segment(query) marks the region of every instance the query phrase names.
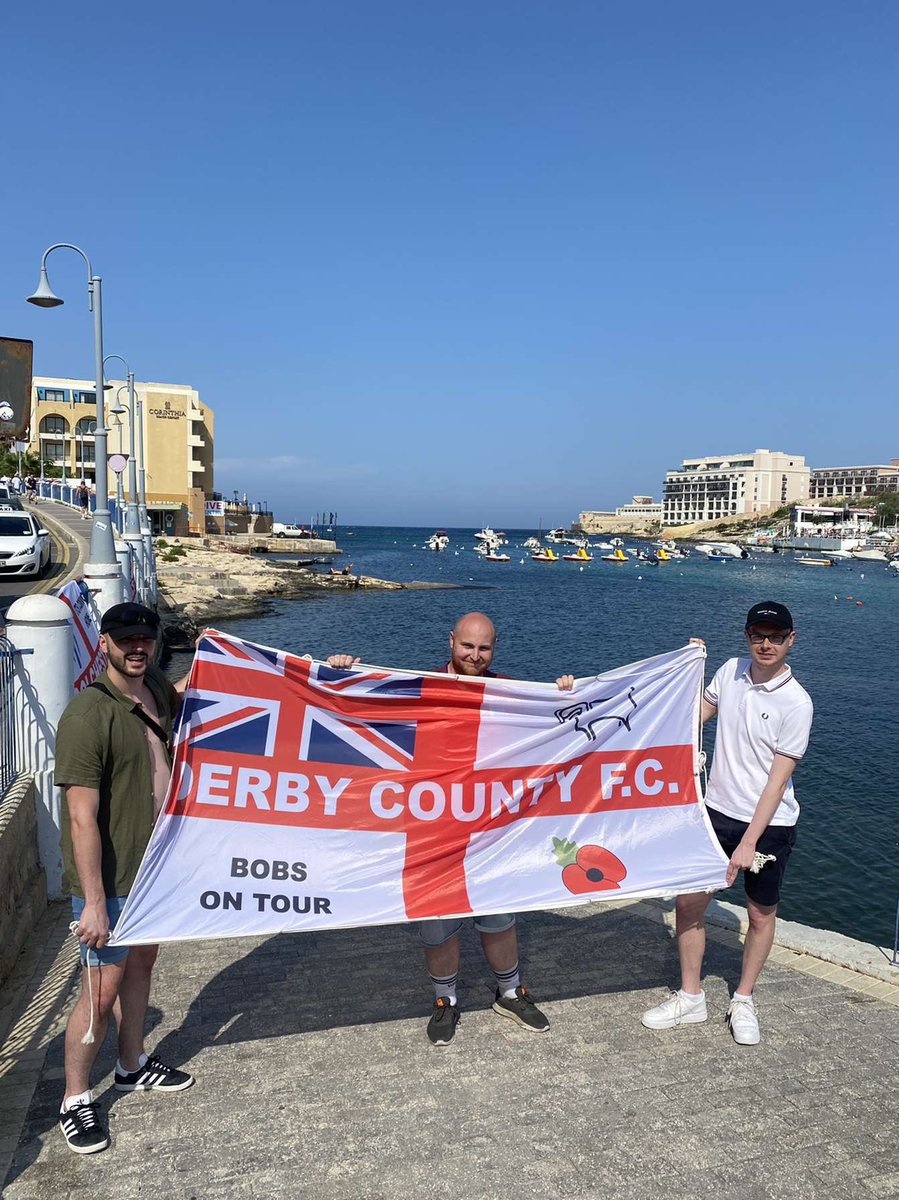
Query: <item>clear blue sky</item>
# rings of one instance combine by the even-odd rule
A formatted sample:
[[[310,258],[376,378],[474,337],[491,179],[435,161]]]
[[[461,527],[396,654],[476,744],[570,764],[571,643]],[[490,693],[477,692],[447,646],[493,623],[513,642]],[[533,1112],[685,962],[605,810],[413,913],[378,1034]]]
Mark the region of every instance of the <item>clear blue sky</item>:
[[[35,339],[37,374],[94,376],[82,264],[73,254],[53,255],[51,279],[67,305],[47,313],[22,303],[35,286],[40,253],[55,240],[83,245],[105,283],[106,349],[129,358],[139,378],[192,384],[216,412],[217,487],[267,499],[282,519],[337,509],[342,523],[550,525],[660,489],[665,470],[690,455],[768,448],[804,453],[812,466],[886,461],[899,455],[897,329],[899,7],[894,0],[767,0],[741,5],[712,0],[525,0],[431,3],[370,0],[74,6],[51,0],[18,10],[4,31],[0,96],[5,119],[0,255],[0,334]]]

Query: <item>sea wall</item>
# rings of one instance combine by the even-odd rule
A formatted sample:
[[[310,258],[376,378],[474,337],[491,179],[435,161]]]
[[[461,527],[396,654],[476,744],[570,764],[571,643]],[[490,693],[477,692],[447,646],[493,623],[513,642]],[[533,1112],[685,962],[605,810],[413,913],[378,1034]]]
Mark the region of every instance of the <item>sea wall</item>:
[[[23,947],[29,938],[35,925],[47,908],[47,892],[45,876],[39,860],[35,792],[31,776],[20,775],[13,782],[0,802],[0,942],[0,987],[9,976]]]

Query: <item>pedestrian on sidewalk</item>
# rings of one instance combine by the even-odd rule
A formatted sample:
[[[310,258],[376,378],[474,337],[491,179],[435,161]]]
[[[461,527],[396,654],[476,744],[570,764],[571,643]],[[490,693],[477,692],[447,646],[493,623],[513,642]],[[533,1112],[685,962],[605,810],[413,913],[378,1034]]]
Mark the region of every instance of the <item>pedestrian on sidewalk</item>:
[[[80,510],[81,519],[88,519],[89,513],[89,505],[90,493],[85,481],[83,478],[75,490],[75,496],[76,502]]]
[[[549,1030],[549,1020],[537,1006],[527,988],[521,982],[515,914],[491,914],[473,917],[485,956],[497,981],[493,1009],[499,1014],[514,1020],[527,1031],[542,1032]],[[434,989],[435,999],[427,1030],[428,1039],[436,1046],[447,1046],[453,1039],[460,1016],[457,995],[457,984],[460,962],[459,936],[463,923],[461,918],[439,918],[420,921],[419,935],[423,944],[428,972]],[[495,652],[497,632],[493,623],[484,613],[473,612],[460,617],[450,634],[450,659],[437,670],[458,676],[478,678],[504,678],[490,670]],[[348,655],[333,655],[327,661],[333,667],[347,669],[360,660]],[[572,675],[562,675],[555,681],[560,690],[569,690],[575,685]]]
[[[110,934],[123,908],[167,790],[171,769],[170,745],[174,718],[188,677],[174,685],[153,665],[160,621],[155,612],[135,602],[112,606],[102,617],[99,641],[108,665],[98,681],[78,693],[64,711],[57,732],[55,782],[65,790],[62,825],[64,885],[72,894],[73,930],[81,943],[82,989],[65,1031],[65,1089],[59,1121],[69,1147],[78,1154],[95,1153],[109,1146],[109,1135],[90,1088],[90,1073],[106,1035],[110,1012],[115,1012],[119,1042],[114,1086],[120,1091],[180,1091],[193,1085],[194,1077],[145,1053],[144,1028],[157,946],[108,946]]]
[[[708,817],[725,854],[730,858],[725,878],[729,887],[743,870],[749,923],[744,949],[741,977],[727,1011],[727,1022],[736,1043],[753,1046],[761,1040],[754,987],[773,944],[781,883],[795,841],[799,809],[792,783],[794,768],[806,751],[814,711],[810,697],[793,676],[786,658],[796,639],[792,616],[783,604],[765,600],[749,609],[744,632],[750,657],[729,659],[718,671],[702,696],[701,721],[717,716],[716,743],[706,799]],[[642,1016],[643,1026],[657,1030],[706,1021],[708,1013],[700,981],[705,948],[705,915],[711,896],[707,894],[678,895],[676,903],[676,934],[680,961],[681,988]]]

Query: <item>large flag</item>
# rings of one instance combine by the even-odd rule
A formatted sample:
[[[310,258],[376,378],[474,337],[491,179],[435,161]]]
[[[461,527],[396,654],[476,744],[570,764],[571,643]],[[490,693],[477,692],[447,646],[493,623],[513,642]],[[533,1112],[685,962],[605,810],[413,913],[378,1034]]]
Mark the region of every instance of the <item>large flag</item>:
[[[654,896],[722,888],[727,862],[706,820],[699,789],[697,736],[705,650],[696,644],[583,680],[564,694],[550,684],[405,672],[364,665],[345,671],[210,631],[200,641],[179,721],[172,784],[114,938],[120,944],[382,924],[439,916],[543,909],[614,897]]]

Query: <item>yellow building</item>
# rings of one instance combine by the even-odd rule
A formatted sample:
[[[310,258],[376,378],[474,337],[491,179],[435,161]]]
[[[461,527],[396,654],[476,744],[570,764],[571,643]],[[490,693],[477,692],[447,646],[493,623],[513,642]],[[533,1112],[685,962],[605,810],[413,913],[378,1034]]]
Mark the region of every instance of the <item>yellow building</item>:
[[[205,500],[214,494],[214,413],[200,401],[198,391],[186,385],[135,382],[137,414],[142,416],[147,501],[153,532],[177,535],[205,532]],[[37,377],[33,381],[29,451],[40,453],[44,461],[64,469],[66,480],[96,482],[94,445],[96,425],[96,395],[93,381]],[[124,381],[108,380],[105,401],[108,455],[129,454],[131,413],[110,414],[118,403],[127,410],[128,396]],[[110,496],[116,496],[116,474],[109,469],[107,484]],[[121,476],[127,500],[128,496],[128,469]],[[138,426],[135,427],[135,446],[139,458]]]

